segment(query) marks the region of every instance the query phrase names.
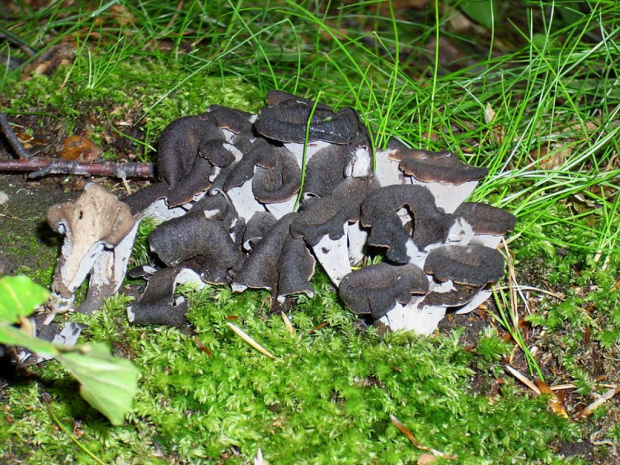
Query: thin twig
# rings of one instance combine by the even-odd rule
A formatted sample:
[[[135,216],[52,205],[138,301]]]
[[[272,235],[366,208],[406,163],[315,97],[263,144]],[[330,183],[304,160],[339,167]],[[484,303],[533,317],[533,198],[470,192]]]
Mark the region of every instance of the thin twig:
[[[620,393],[620,387],[616,386],[615,388],[610,389],[604,394],[599,397],[593,402],[590,404],[575,417],[578,419],[585,418],[589,416],[599,407],[619,393]]]
[[[155,176],[155,165],[152,163],[139,163],[91,162],[82,162],[58,159],[38,158],[29,158],[31,159],[9,160],[0,160],[0,172],[30,172],[29,177],[34,178],[52,174],[70,174],[92,176],[103,176],[123,178],[140,177],[146,178]]]
[[[230,323],[225,324],[234,331],[238,336],[255,349],[262,354],[272,359],[277,358],[267,350],[256,341],[250,336],[238,327]]]
[[[30,156],[19,140],[12,128],[5,114],[0,111],[0,131],[5,137],[13,150],[15,155],[20,159],[28,159]]]
[[[518,371],[509,365],[505,365],[505,369],[513,376],[526,386],[536,393],[536,395],[540,395],[540,390],[535,384],[522,374]]]
[[[449,454],[442,452],[427,446],[422,445],[414,436],[412,432],[403,425],[395,416],[390,414],[390,418],[392,423],[413,443],[415,447],[421,450],[432,453],[435,456],[443,458],[449,460],[458,460],[458,455]]]
[[[17,46],[29,57],[31,57],[39,53],[39,50],[30,45],[27,41],[18,36],[11,31],[1,26],[0,27],[0,38],[7,40]]]

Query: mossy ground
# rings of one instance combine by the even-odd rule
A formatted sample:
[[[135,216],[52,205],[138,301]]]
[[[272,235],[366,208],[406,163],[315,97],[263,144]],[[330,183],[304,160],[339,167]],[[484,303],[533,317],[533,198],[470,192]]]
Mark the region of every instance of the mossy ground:
[[[57,425],[47,409],[89,450],[105,463],[192,463],[207,462],[247,463],[260,448],[271,463],[412,463],[421,453],[390,423],[390,413],[403,421],[421,443],[459,456],[459,463],[508,463],[516,457],[528,462],[567,463],[549,450],[549,444],[560,439],[570,442],[578,437],[576,426],[549,412],[545,399],[524,397],[514,382],[501,373],[501,360],[511,349],[494,331],[473,335],[478,341],[474,351],[466,351],[460,328],[442,336],[427,338],[406,334],[379,336],[373,328],[366,328],[342,306],[324,274],[314,280],[317,296],[312,299],[302,298],[290,316],[297,334],[288,333],[280,316],[266,314],[268,295],[254,290],[235,297],[227,288],[188,292],[193,304],[189,316],[192,327],[182,330],[154,327],[138,328],[128,325],[125,312],[129,297],[117,296],[94,316],[72,315],[68,318],[88,324],[83,341],[106,341],[117,355],[132,359],[141,369],[140,392],[126,426],[112,427],[75,394],[77,386],[54,361],[32,370],[26,376],[14,378],[2,392],[4,403],[2,439],[8,445],[3,452],[3,460],[48,463],[50,459],[81,463],[93,461]],[[51,96],[59,81],[40,77],[36,85],[18,84],[12,103],[30,102],[28,92]],[[232,322],[250,333],[276,355],[276,361],[260,355],[233,334],[225,323]],[[54,238],[48,248],[28,250],[30,255],[46,261],[42,282],[49,281],[60,241],[48,232],[44,235]],[[206,106],[202,95],[194,91],[181,94],[189,99],[180,105],[189,113],[201,112]],[[210,102],[252,109],[249,103],[239,105],[239,95],[252,95],[252,89],[237,82],[236,101],[230,102],[225,95]],[[92,96],[92,103],[78,95],[83,105],[104,114],[107,108],[96,104],[100,96],[118,93],[114,88]],[[487,378],[487,392],[475,392],[469,381],[475,373]],[[42,208],[30,221],[36,225],[32,238],[45,232]],[[30,105],[43,105],[47,112],[55,111],[51,102],[38,100]],[[213,353],[209,357],[197,347],[195,336]],[[78,97],[69,91],[62,91],[64,101]],[[82,118],[57,111],[58,118]],[[324,322],[330,323],[316,332],[311,329]],[[46,189],[61,189],[52,182]],[[49,396],[49,407],[41,398]],[[122,189],[112,181],[110,188]],[[175,106],[164,102],[163,109]]]
[[[144,12],[131,10],[139,24],[123,29],[113,15],[100,18],[107,30],[94,22],[91,11],[52,9],[49,28],[75,38],[64,14],[72,14],[102,37],[118,32],[120,39],[96,44],[78,40],[77,60],[47,76],[35,76],[22,82],[18,71],[2,75],[0,106],[35,139],[32,149],[37,155],[54,154],[65,136],[85,133],[103,148],[105,160],[153,161],[158,134],[169,122],[182,115],[199,113],[213,103],[256,112],[268,88],[279,87],[333,104],[355,106],[381,137],[394,134],[415,145],[433,149],[462,148],[468,162],[489,165],[492,173],[474,196],[516,212],[520,222],[508,245],[520,285],[534,286],[552,293],[506,290],[510,276],[500,284],[494,308],[445,321],[440,334],[427,338],[402,333],[382,336],[360,324],[344,309],[323,274],[315,276],[316,297],[301,300],[290,315],[296,335],[287,332],[280,316],[266,313],[266,293],[251,291],[235,296],[227,289],[183,290],[192,302],[189,328],[131,327],[124,314],[129,297],[117,296],[94,316],[67,315],[88,325],[82,340],[108,342],[116,355],[132,359],[141,369],[140,390],[133,410],[124,426],[112,427],[77,395],[78,385],[54,362],[16,374],[0,391],[0,460],[4,463],[95,463],[81,445],[105,463],[250,463],[260,447],[269,463],[415,463],[422,453],[389,422],[390,413],[406,425],[422,445],[459,456],[458,463],[616,463],[609,444],[620,440],[618,400],[612,399],[583,422],[574,416],[617,380],[620,334],[618,278],[618,202],[613,145],[618,143],[614,95],[608,88],[611,43],[591,50],[578,48],[583,28],[568,33],[550,27],[546,35],[568,40],[564,49],[536,35],[529,51],[484,62],[484,77],[435,68],[427,53],[415,68],[418,37],[429,38],[435,30],[388,14],[373,19],[380,37],[342,37],[341,16],[324,21],[294,2],[256,9],[242,5],[217,5],[217,12],[200,12],[201,2],[186,2],[177,15],[165,2],[144,2]],[[62,175],[34,181],[2,175],[2,181],[16,186],[2,211],[1,249],[11,273],[24,272],[48,284],[61,241],[44,224],[45,205],[72,199],[83,187],[82,179]],[[549,385],[572,383],[577,387],[560,393],[571,420],[550,412],[546,396],[535,398],[502,369],[507,362],[532,376],[522,351],[494,318],[503,311],[520,315],[512,321]],[[594,121],[602,130],[569,136],[579,160],[567,159],[561,170],[542,169],[536,158],[542,143],[564,137],[557,129]],[[277,356],[273,361],[252,350],[227,327],[227,321],[242,328]],[[401,25],[400,42],[413,41],[401,65],[389,65]],[[36,189],[46,200],[20,216],[24,206],[34,205],[24,193]],[[492,124],[482,122],[487,102],[499,112]],[[122,182],[99,179],[119,195],[126,192]],[[602,1],[590,18],[607,18],[608,9]],[[173,43],[169,52],[145,52],[164,43]],[[605,118],[590,116],[600,100]],[[212,18],[232,18],[226,28]],[[147,259],[144,245],[135,262]],[[73,442],[59,424],[66,426],[77,442]],[[213,355],[199,349],[196,337]],[[130,181],[130,190],[144,183]]]

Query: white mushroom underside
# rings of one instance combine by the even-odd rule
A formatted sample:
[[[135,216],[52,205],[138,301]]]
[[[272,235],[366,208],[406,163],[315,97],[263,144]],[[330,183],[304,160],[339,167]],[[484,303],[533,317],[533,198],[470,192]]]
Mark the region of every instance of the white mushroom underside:
[[[312,248],[317,259],[334,284],[338,286],[345,275],[351,272],[351,268],[349,260],[348,244],[347,235],[343,234],[340,239],[334,240],[330,239],[328,235],[323,236],[319,242]]]
[[[227,193],[229,199],[235,208],[240,218],[245,218],[247,222],[256,212],[265,211],[265,206],[256,200],[253,194],[252,187],[252,180],[248,180],[241,186],[230,189]]]
[[[393,330],[412,330],[425,335],[429,335],[436,329],[439,322],[444,318],[446,311],[446,307],[440,307],[428,306],[420,309],[418,306],[422,299],[420,298],[414,298],[409,303],[405,304],[396,303],[395,307],[382,317],[378,321]]]

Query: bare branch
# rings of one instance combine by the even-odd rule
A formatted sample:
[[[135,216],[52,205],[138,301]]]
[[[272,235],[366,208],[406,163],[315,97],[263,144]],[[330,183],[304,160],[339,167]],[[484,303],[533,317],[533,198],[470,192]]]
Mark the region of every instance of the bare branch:
[[[123,178],[140,177],[146,178],[155,176],[155,165],[152,163],[126,163],[104,162],[82,162],[58,159],[38,158],[29,158],[31,159],[8,160],[0,160],[0,172],[30,172],[29,177],[34,178],[52,174],[71,174],[91,176],[102,176]]]

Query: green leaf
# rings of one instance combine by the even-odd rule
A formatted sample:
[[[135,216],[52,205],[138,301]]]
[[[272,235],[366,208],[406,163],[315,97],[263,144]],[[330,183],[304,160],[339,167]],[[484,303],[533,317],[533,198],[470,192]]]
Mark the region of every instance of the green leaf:
[[[30,314],[50,297],[49,291],[35,283],[28,276],[5,276],[0,281],[0,321],[8,323],[15,323],[19,321],[19,316],[26,316]]]
[[[79,351],[58,354],[57,358],[65,367],[81,384],[80,391],[82,396],[90,405],[108,418],[113,425],[121,425],[124,421],[126,413],[130,410],[132,402],[137,390],[138,370],[136,366],[128,360],[115,358],[111,355],[109,349],[103,344],[97,343],[92,345],[79,347]]]
[[[0,343],[22,347],[26,348],[39,354],[44,354],[55,355],[59,352],[56,346],[49,342],[29,335],[17,328],[5,323],[0,322]]]

